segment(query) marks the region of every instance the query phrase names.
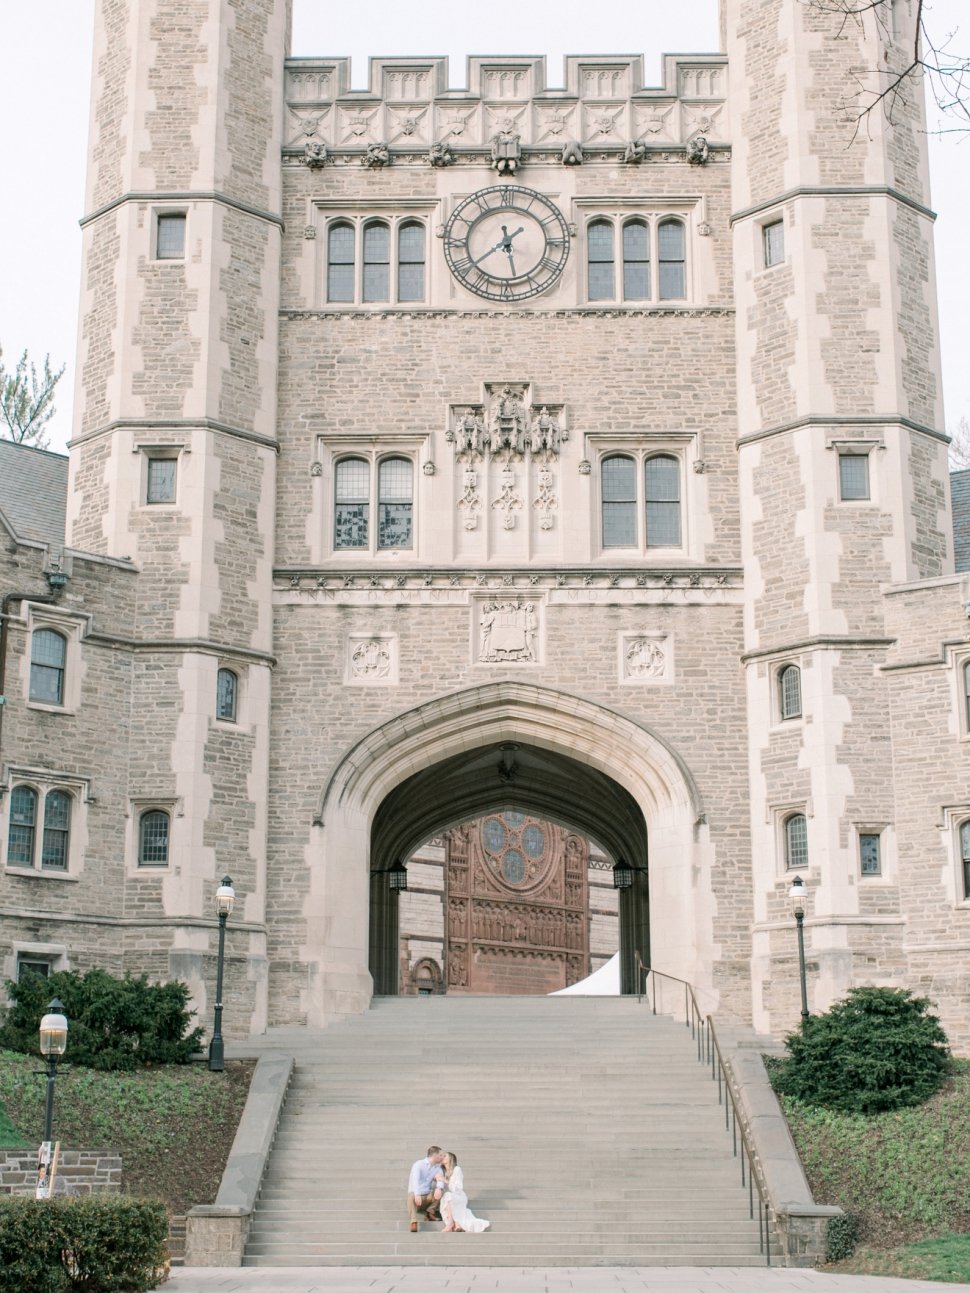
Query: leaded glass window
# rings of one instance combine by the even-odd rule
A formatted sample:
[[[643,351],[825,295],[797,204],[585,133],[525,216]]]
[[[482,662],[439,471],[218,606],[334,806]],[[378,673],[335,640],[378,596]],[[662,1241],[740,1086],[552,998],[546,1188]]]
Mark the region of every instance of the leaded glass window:
[[[335,477],[335,519],[334,546],[338,549],[355,549],[368,547],[370,471],[368,462],[361,458],[346,458],[337,463]]]
[[[588,299],[592,301],[613,299],[615,294],[613,229],[612,223],[604,220],[596,220],[589,225],[587,231],[588,274]]]
[[[403,549],[412,547],[413,491],[413,469],[411,461],[405,458],[388,458],[380,462],[378,472],[379,529],[378,536],[378,547]]]
[[[141,816],[139,824],[139,843],[138,862],[139,866],[167,866],[169,858],[169,835],[170,821],[168,812],[154,809],[144,812]]]
[[[801,716],[802,708],[799,667],[793,665],[786,665],[779,673],[778,678],[780,709],[781,720],[793,719]]]
[[[964,695],[965,713],[968,733],[970,733],[970,661],[964,664],[962,672]]]
[[[41,863],[41,867],[57,870],[66,870],[68,865],[68,852],[71,810],[71,797],[63,791],[53,790],[46,795],[44,810],[44,824]]]
[[[7,856],[7,865],[13,867],[32,867],[33,863],[38,797],[37,792],[28,786],[19,785],[12,790],[11,794]]]
[[[372,222],[365,226],[363,234],[363,302],[385,301],[389,300],[390,280],[390,231],[388,225],[381,222]]]
[[[970,900],[970,820],[961,824],[959,834],[961,862],[963,885],[963,900]]]
[[[398,300],[402,302],[422,301],[425,296],[425,228],[420,222],[408,221],[401,225],[398,232]]]
[[[33,702],[58,706],[63,704],[67,640],[60,633],[47,629],[38,629],[32,634],[29,698]]]
[[[521,884],[525,877],[525,861],[521,853],[514,849],[509,849],[502,857],[502,870],[504,879],[510,884]]]
[[[635,546],[637,542],[636,466],[633,458],[623,455],[614,455],[604,459],[601,468],[603,523],[603,547],[618,546]]]
[[[876,833],[865,833],[859,835],[860,863],[860,868],[862,876],[881,875],[880,835]]]
[[[632,220],[625,224],[622,231],[623,247],[623,295],[625,300],[644,300],[650,297],[650,272],[649,229],[646,223],[640,220]]]
[[[340,222],[331,226],[328,233],[328,253],[327,298],[329,302],[354,302],[354,290],[355,232],[352,224]]]
[[[232,670],[225,668],[220,668],[217,674],[217,695],[216,718],[222,721],[236,722],[238,677]]]
[[[158,214],[156,228],[156,258],[161,259],[180,259],[184,257],[185,249],[186,217],[184,213]]]
[[[808,862],[807,835],[807,822],[805,816],[801,814],[795,814],[788,817],[784,822],[785,845],[785,860],[787,869],[794,869],[807,866]]]
[[[171,457],[165,458],[148,458],[147,465],[146,500],[148,504],[161,504],[174,503],[176,498],[176,482],[177,460]]]
[[[682,299],[686,297],[686,252],[685,229],[683,223],[677,220],[665,220],[660,223],[658,233],[659,295],[661,300]]]
[[[648,547],[681,546],[680,462],[671,455],[657,455],[647,459],[645,465],[646,541]]]
[[[868,454],[839,454],[839,465],[840,499],[845,501],[868,500],[870,496],[869,487]]]
[[[784,221],[778,220],[764,226],[762,231],[763,243],[764,264],[766,268],[783,263],[785,258],[784,239]]]

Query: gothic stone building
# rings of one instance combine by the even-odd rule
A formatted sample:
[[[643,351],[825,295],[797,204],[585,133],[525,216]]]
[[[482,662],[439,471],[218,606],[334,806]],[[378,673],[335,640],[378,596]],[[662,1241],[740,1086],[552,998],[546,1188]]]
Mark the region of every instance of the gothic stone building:
[[[98,0],[77,388],[63,551],[12,523],[4,552],[0,949],[9,973],[22,960],[186,977],[204,1019],[212,1009],[215,886],[229,872],[239,897],[230,924],[226,1023],[236,1033],[287,1023],[324,1024],[400,988],[399,899],[388,872],[424,842],[479,819],[543,821],[630,867],[617,912],[623,983],[633,987],[638,959],[695,984],[706,1006],[778,1032],[798,1019],[798,972],[788,887],[804,879],[810,1007],[821,1010],[853,983],[901,984],[933,997],[957,1046],[970,1045],[970,758],[968,588],[954,566],[937,352],[932,225],[918,94],[856,133],[840,106],[845,85],[908,57],[912,0],[895,0],[892,31],[867,20],[837,33],[835,19],[794,0],[722,0],[723,54],[668,57],[653,87],[638,57],[569,57],[557,87],[540,58],[470,58],[459,89],[442,58],[372,59],[367,90],[352,90],[346,59],[288,57],[288,0]],[[487,953],[485,928],[463,925],[444,958],[455,989]]]

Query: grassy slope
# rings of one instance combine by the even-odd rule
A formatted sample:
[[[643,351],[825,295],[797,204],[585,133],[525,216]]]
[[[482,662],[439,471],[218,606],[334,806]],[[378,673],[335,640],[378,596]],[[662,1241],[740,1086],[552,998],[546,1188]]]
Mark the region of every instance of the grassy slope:
[[[55,1082],[54,1133],[64,1148],[116,1149],[123,1155],[123,1187],[132,1194],[163,1199],[172,1214],[181,1214],[195,1204],[213,1201],[244,1104],[252,1070],[252,1064],[230,1060],[223,1074],[210,1073],[204,1065],[166,1066],[127,1073],[108,1073],[66,1065]],[[39,1143],[43,1132],[46,1079],[38,1072],[40,1059],[0,1050],[0,1115],[4,1107],[14,1130],[6,1133],[0,1116],[0,1142],[4,1146]]]

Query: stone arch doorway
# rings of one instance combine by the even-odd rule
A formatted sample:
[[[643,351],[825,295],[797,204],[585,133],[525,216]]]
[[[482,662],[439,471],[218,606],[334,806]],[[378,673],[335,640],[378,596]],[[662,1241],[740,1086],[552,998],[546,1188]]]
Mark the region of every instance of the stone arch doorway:
[[[612,858],[623,858],[633,869],[633,885],[621,891],[619,920],[622,991],[636,991],[636,957],[650,965],[649,870],[647,828],[643,811],[629,791],[604,772],[560,751],[515,741],[504,741],[459,752],[408,777],[386,796],[375,817],[372,830],[369,966],[377,995],[397,995],[400,982],[398,896],[388,883],[388,871],[397,860],[407,858],[425,837],[482,818],[493,820],[496,813],[516,813],[527,819],[539,818],[596,841]],[[470,938],[455,940],[448,955],[463,958],[469,980],[476,948]]]
[[[312,884],[304,907],[307,959],[314,961],[305,996],[307,1022],[316,1024],[366,1009],[373,992],[396,992],[395,905],[385,872],[435,832],[500,807],[532,812],[592,837],[613,857],[623,857],[634,869],[634,883],[622,905],[623,984],[633,989],[635,951],[662,969],[713,990],[713,935],[711,901],[698,902],[698,892],[709,893],[712,860],[699,793],[686,765],[669,746],[648,729],[611,710],[569,694],[520,682],[500,681],[434,699],[377,727],[346,753],[321,795],[307,852]],[[498,778],[497,762],[507,760],[509,744],[519,769],[508,781]]]

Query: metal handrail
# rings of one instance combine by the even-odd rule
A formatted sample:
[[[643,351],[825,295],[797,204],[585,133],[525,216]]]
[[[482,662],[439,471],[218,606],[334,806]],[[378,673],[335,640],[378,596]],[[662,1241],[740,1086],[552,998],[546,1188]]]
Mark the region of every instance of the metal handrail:
[[[770,1218],[771,1210],[762,1170],[739,1112],[710,1014],[703,1016],[691,985],[686,981],[645,966],[639,954],[635,952],[638,980],[638,1000],[648,997],[653,1015],[657,1014],[657,979],[666,980],[683,988],[685,1023],[696,1043],[698,1061],[710,1068],[711,1080],[717,1082],[719,1104],[723,1105],[725,1113],[725,1129],[731,1133],[734,1157],[740,1158],[741,1185],[749,1190],[749,1218],[754,1219],[754,1192],[757,1187],[760,1252],[764,1252],[767,1265],[771,1265]]]

